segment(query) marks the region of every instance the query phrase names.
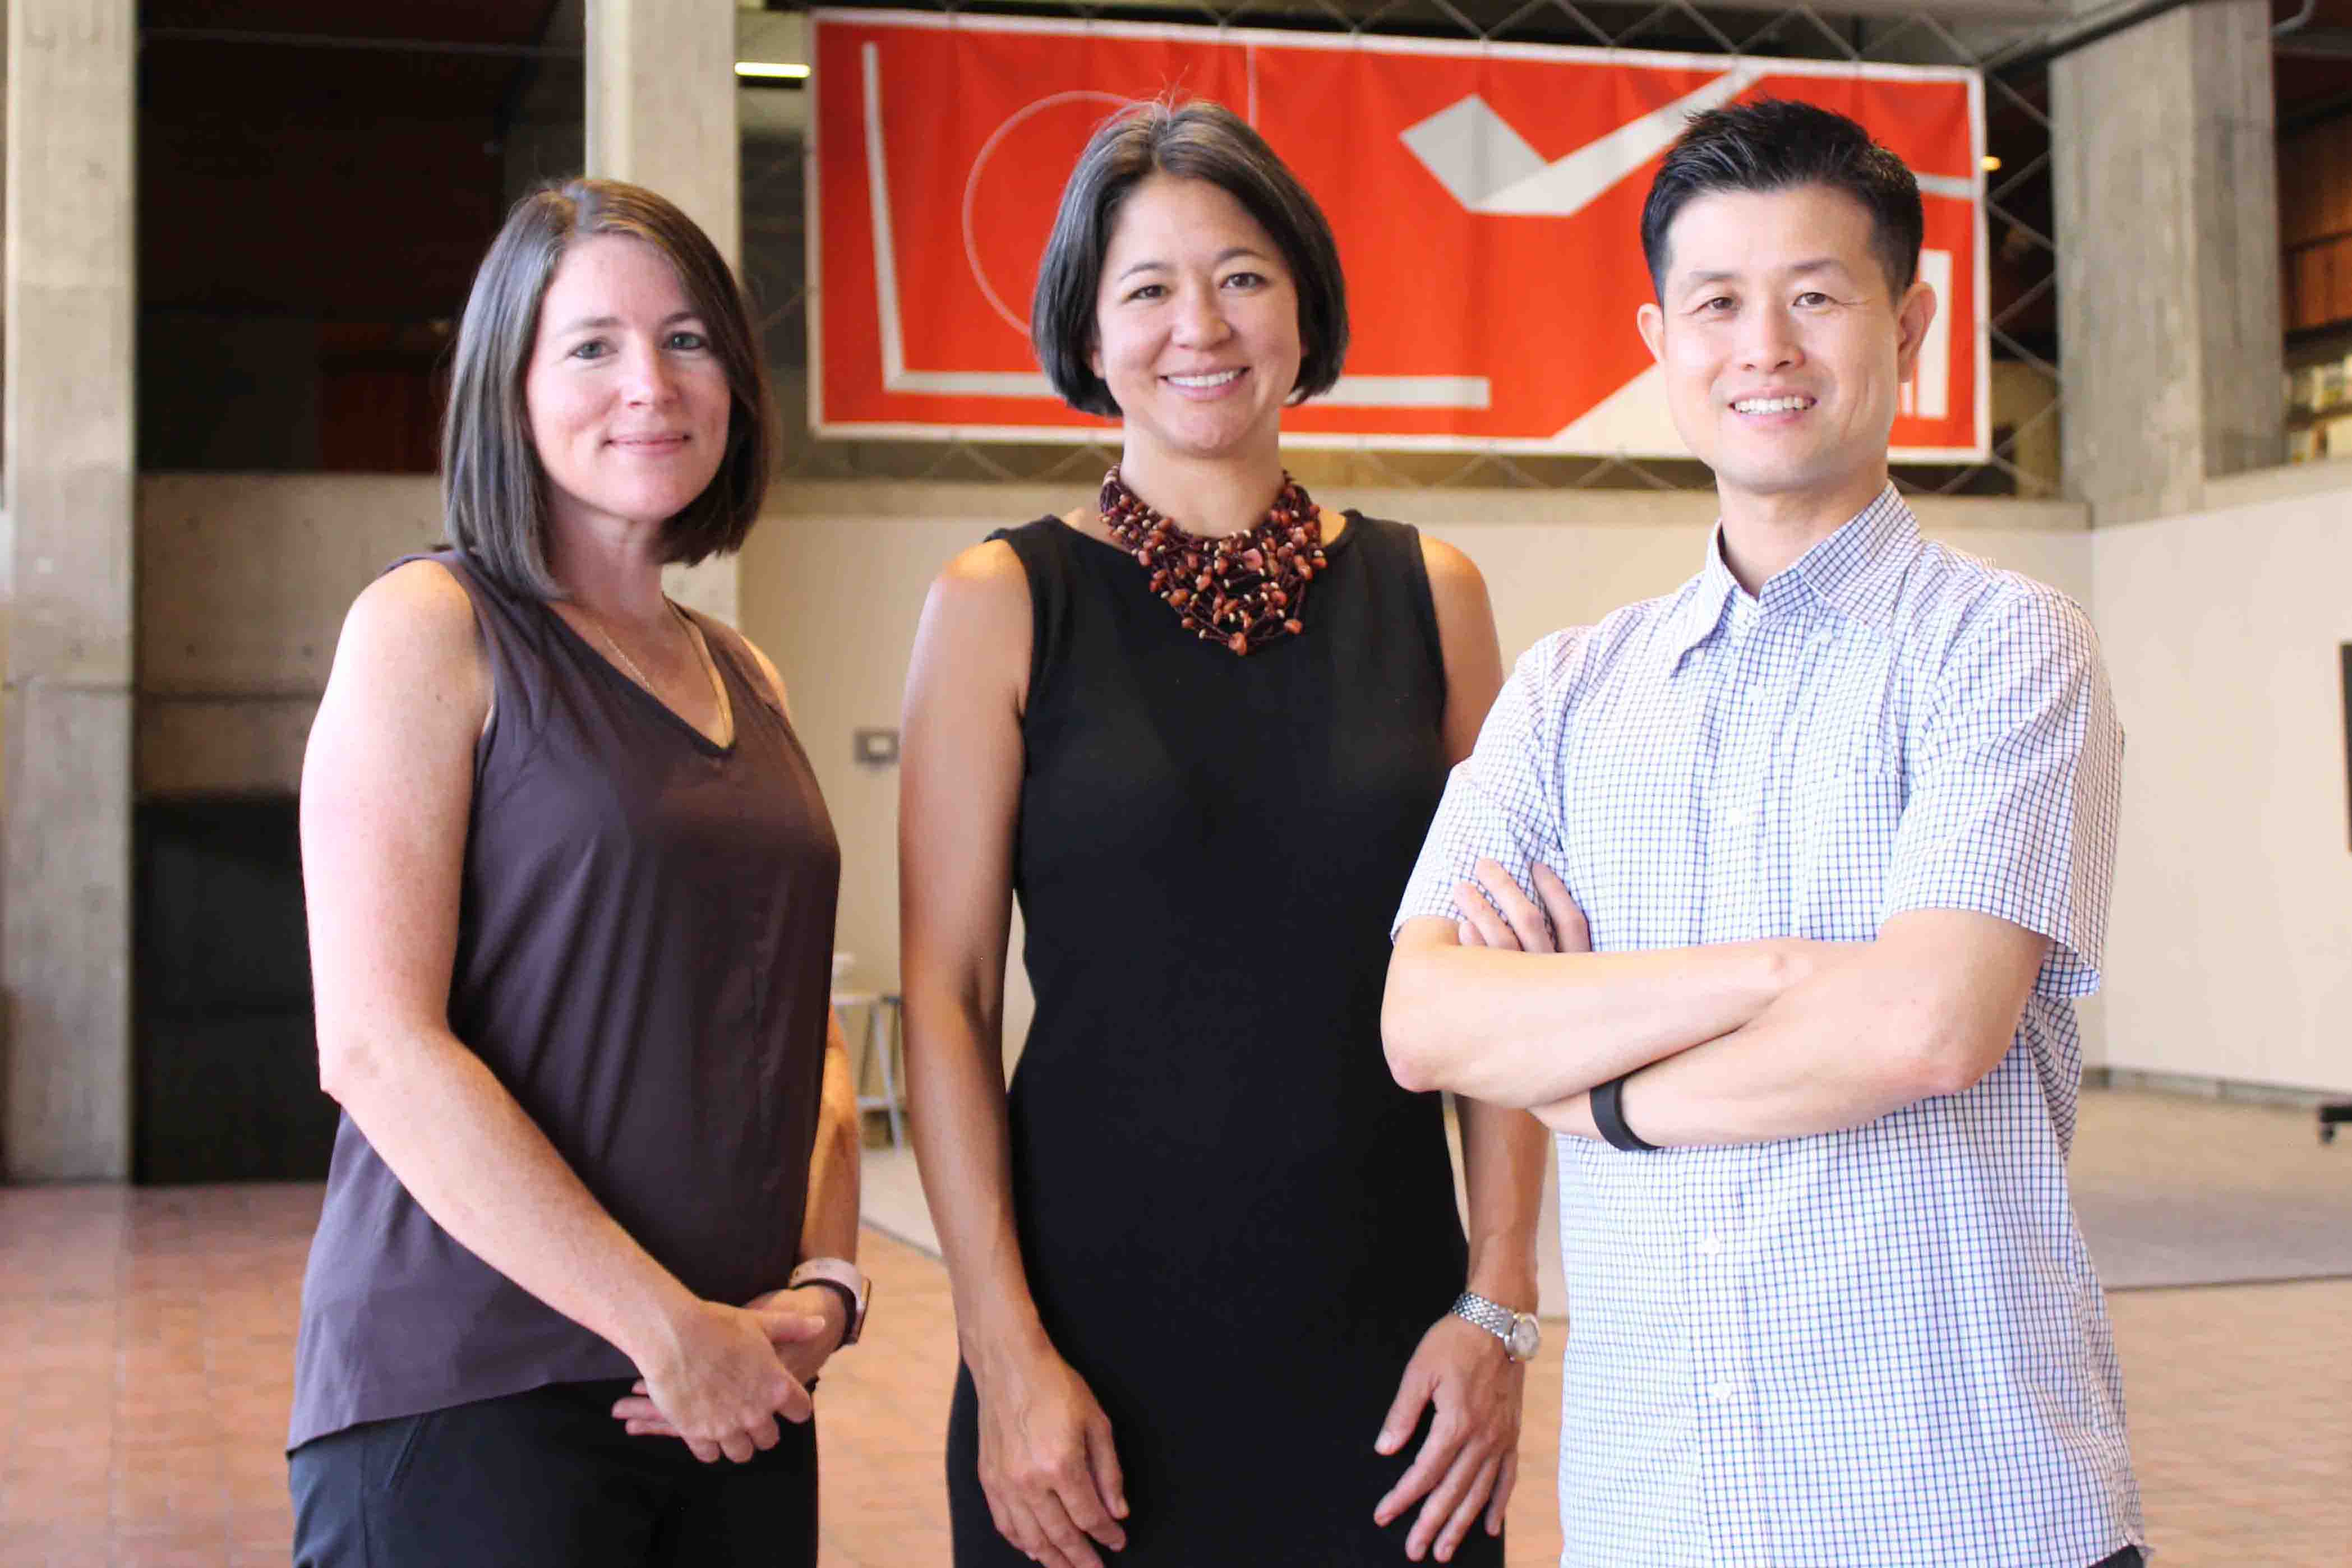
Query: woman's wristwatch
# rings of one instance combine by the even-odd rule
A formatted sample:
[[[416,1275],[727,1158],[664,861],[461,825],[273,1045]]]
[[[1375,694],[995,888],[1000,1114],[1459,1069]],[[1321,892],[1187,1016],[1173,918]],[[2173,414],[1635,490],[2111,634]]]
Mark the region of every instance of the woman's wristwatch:
[[[845,1348],[857,1342],[862,1333],[871,1296],[871,1282],[854,1262],[837,1258],[818,1258],[803,1260],[795,1267],[789,1277],[787,1289],[811,1285],[830,1289],[843,1299],[847,1313],[846,1325],[838,1348]]]
[[[1538,1321],[1533,1314],[1516,1311],[1465,1289],[1453,1304],[1451,1313],[1491,1333],[1502,1342],[1508,1358],[1521,1363],[1532,1360],[1539,1349],[1541,1338]]]

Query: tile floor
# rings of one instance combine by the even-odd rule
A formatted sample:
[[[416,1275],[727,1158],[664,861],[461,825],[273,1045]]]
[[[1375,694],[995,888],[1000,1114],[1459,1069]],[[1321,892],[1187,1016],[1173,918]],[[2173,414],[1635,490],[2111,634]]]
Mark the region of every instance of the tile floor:
[[[0,1566],[203,1568],[286,1563],[289,1523],[280,1457],[301,1262],[319,1197],[314,1186],[0,1189],[0,1337],[16,1365],[0,1397]],[[2112,1301],[2131,1403],[2136,1453],[2165,1568],[2339,1568],[2352,1553],[2352,1280],[2118,1293]],[[827,1568],[903,1568],[948,1561],[939,1444],[955,1359],[945,1273],[926,1255],[869,1230],[864,1258],[877,1280],[878,1306],[867,1343],[835,1364],[823,1394],[824,1539]],[[1552,1563],[1559,1541],[1551,1488],[1559,1372],[1555,1346],[1531,1378],[1521,1488],[1509,1515],[1514,1567]]]
[[[2136,1090],[2084,1093],[2067,1174],[2075,1210],[2104,1282],[2111,1291],[2143,1287],[2352,1277],[2352,1142],[2320,1142],[2313,1110],[2225,1101]]]

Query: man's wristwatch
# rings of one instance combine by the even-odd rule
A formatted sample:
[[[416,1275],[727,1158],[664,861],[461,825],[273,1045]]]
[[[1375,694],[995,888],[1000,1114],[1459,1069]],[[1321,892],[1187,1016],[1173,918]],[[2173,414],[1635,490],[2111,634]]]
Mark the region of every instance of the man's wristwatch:
[[[788,1289],[812,1285],[829,1289],[841,1297],[848,1312],[846,1325],[839,1348],[845,1348],[859,1342],[871,1296],[871,1281],[852,1261],[836,1258],[818,1258],[803,1260],[795,1267],[788,1279]]]
[[[1450,1313],[1498,1337],[1511,1361],[1524,1363],[1532,1360],[1539,1349],[1541,1337],[1538,1321],[1530,1313],[1517,1312],[1466,1289],[1453,1304]]]

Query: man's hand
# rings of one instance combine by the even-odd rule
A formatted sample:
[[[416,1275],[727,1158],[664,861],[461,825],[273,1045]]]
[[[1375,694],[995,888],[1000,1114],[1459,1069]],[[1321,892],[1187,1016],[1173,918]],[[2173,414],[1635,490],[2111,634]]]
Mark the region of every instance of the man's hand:
[[[1537,862],[1533,872],[1543,908],[1539,908],[1496,861],[1482,858],[1475,867],[1476,880],[1457,884],[1455,900],[1468,914],[1459,922],[1459,937],[1463,946],[1481,946],[1535,953],[1590,952],[1589,926],[1562,880],[1549,866]],[[1591,1117],[1589,1094],[1580,1093],[1529,1108],[1538,1120],[1555,1133],[1597,1139],[1599,1135]]]
[[[1561,878],[1547,865],[1537,861],[1532,869],[1540,908],[1497,861],[1484,858],[1475,864],[1475,880],[1456,884],[1455,901],[1465,913],[1456,925],[1460,944],[1535,953],[1590,952],[1590,928]]]

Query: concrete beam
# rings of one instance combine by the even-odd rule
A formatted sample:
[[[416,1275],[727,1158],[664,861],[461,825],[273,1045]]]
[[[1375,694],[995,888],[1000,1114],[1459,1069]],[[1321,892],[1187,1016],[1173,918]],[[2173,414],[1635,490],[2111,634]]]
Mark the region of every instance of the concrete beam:
[[[2200,510],[2209,480],[2284,460],[2283,348],[2270,17],[2265,0],[2202,0],[2170,11],[2061,58],[2050,68],[2066,481],[2103,525]]]
[[[714,0],[589,0],[587,15],[587,173],[645,185],[671,199],[702,227],[730,264],[740,271],[740,162],[736,80],[737,11]],[[739,614],[739,572],[734,560],[710,560],[695,568],[672,568],[665,576],[672,597],[731,624]]]
[[[5,1168],[7,1182],[122,1180],[131,1174],[131,784],[133,699],[127,689],[13,681],[6,703],[6,904],[4,928],[5,997]]]
[[[0,981],[6,996],[5,1069],[0,1083],[0,1166],[10,1180],[118,1178],[130,1174],[130,1002],[134,418],[134,70],[136,23],[134,0],[10,0],[7,20],[5,486],[11,541],[5,700],[5,860],[0,860]]]
[[[740,258],[740,161],[735,77],[736,11],[711,0],[589,0],[587,47],[588,173],[646,185],[677,203],[704,228],[731,265]]]

